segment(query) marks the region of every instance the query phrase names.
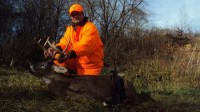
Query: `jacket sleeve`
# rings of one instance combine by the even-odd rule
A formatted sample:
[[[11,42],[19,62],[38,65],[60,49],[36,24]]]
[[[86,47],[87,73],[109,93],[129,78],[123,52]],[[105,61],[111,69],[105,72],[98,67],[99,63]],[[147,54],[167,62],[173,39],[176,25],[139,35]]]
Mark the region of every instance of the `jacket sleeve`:
[[[82,36],[80,40],[76,43],[74,44],[72,49],[75,51],[77,56],[81,56],[88,55],[94,51],[102,44],[99,36],[97,28],[92,24],[87,25],[89,26],[85,26],[84,30],[82,32]]]
[[[56,44],[56,46],[60,46],[62,49],[66,49],[65,48],[70,40],[69,31],[67,30],[71,30],[69,28],[69,26],[64,34],[63,38],[62,36],[61,38],[59,42],[59,43]],[[67,50],[65,51],[68,52],[71,48],[71,43],[70,41],[70,45],[69,45]]]

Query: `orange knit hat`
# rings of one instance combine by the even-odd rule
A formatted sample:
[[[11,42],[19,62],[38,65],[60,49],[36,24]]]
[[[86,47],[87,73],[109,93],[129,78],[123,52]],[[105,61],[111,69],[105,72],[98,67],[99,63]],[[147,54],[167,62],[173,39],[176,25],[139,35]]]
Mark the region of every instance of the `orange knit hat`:
[[[74,11],[80,12],[83,12],[83,7],[79,4],[74,4],[70,7],[69,11],[69,15],[72,15],[70,14]]]

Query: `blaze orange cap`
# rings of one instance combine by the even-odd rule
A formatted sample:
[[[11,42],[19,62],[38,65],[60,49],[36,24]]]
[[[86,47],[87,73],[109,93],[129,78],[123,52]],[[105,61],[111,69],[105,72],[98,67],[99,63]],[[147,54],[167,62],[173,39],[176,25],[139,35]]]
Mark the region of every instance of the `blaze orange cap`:
[[[70,7],[69,11],[69,15],[71,15],[73,11],[82,12],[83,12],[83,7],[79,4],[74,4]]]

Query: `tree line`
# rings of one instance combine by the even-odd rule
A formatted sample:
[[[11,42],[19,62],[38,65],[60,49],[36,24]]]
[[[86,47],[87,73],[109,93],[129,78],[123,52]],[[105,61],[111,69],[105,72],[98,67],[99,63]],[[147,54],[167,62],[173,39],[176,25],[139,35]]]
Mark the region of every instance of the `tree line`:
[[[96,24],[99,30],[102,39],[105,46],[105,52],[111,52],[109,48],[113,44],[113,40],[117,40],[119,38],[130,38],[137,37],[142,29],[144,24],[147,20],[147,16],[146,5],[144,0],[88,0],[84,1],[80,0],[0,0],[0,22],[1,26],[0,31],[0,50],[1,54],[0,59],[0,64],[8,66],[17,66],[24,67],[27,65],[28,61],[33,62],[39,61],[43,59],[43,55],[42,50],[35,45],[34,40],[42,39],[43,43],[49,35],[51,41],[58,42],[62,36],[67,26],[71,24],[70,18],[68,15],[68,10],[70,6],[74,3],[79,3],[83,5],[85,14],[90,20]],[[108,53],[105,55],[109,55]]]

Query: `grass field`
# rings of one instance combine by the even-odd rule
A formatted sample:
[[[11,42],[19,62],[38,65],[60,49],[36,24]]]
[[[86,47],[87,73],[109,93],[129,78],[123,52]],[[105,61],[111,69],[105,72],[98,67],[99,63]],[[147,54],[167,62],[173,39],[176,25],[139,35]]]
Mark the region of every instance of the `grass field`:
[[[107,108],[103,107],[101,103],[93,100],[93,99],[78,95],[73,96],[66,101],[58,98],[53,97],[48,91],[46,86],[44,85],[42,81],[32,76],[26,71],[19,71],[12,69],[0,68],[0,111],[3,112],[107,112],[108,110]],[[129,75],[130,76],[124,77],[134,82],[138,93],[143,92],[149,93],[156,102],[156,103],[149,101],[141,103],[138,106],[122,109],[118,111],[123,112],[200,112],[200,87],[192,87],[188,85],[184,86],[185,85],[180,84],[176,86],[176,84],[169,84],[169,81],[166,76],[164,81],[159,81],[155,82],[142,81],[147,78],[141,76],[137,76],[137,77]],[[140,71],[134,71],[139,72]]]
[[[153,57],[149,57],[144,54],[139,56],[138,52],[131,51],[130,54],[126,53],[120,53],[125,55],[123,61],[127,60],[126,64],[122,66],[123,71],[125,75],[124,78],[132,82],[135,86],[138,93],[139,94],[145,93],[150,95],[155,101],[150,100],[141,103],[134,107],[124,108],[117,111],[122,112],[200,112],[200,68],[199,64],[200,58],[200,54],[198,46],[197,47],[199,41],[195,40],[193,44],[190,45],[193,46],[188,48],[183,47],[176,49],[166,48],[164,51],[162,47],[160,51]],[[57,97],[53,97],[49,92],[46,85],[40,80],[35,77],[31,76],[29,72],[16,70],[16,69],[0,67],[0,112],[106,112],[110,111],[107,108],[103,107],[101,102],[95,101],[93,99],[79,95],[74,95],[69,98],[70,99],[64,100]]]

